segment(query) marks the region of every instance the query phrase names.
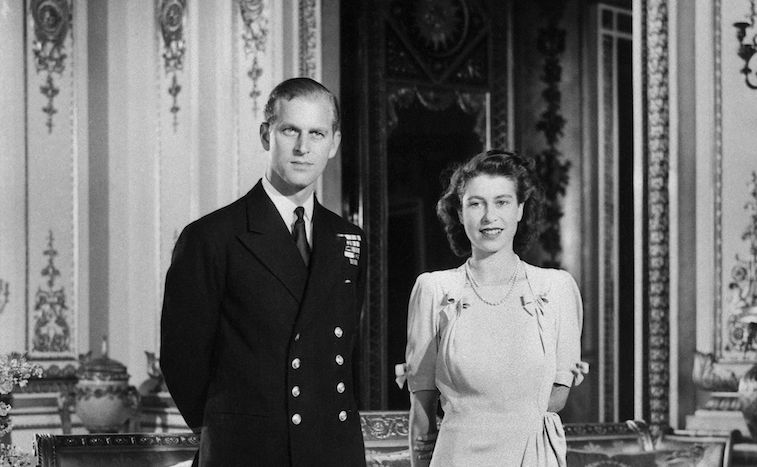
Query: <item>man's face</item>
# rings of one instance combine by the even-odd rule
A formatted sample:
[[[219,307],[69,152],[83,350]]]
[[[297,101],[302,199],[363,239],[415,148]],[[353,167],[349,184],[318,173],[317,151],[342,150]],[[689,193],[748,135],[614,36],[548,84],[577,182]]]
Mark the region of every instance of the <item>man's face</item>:
[[[274,187],[283,195],[288,196],[308,188],[313,188],[316,181],[326,167],[328,160],[335,156],[341,140],[341,135],[339,131],[334,132],[332,125],[334,117],[331,102],[324,96],[295,97],[291,100],[279,99],[276,104],[275,122],[262,124],[260,130],[262,145],[269,153],[267,176]]]

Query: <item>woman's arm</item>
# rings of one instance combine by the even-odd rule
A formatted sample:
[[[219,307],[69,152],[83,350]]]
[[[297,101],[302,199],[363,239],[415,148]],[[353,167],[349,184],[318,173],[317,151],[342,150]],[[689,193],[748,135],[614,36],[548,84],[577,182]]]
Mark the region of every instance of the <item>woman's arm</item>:
[[[409,433],[409,440],[411,463],[411,467],[427,467],[430,463],[437,436],[436,412],[439,398],[439,394],[438,390],[421,390],[410,393],[410,397],[411,405],[409,419],[410,428]]]
[[[557,412],[561,411],[564,407],[567,401],[570,391],[570,387],[558,384],[554,384],[551,392],[547,410],[549,412]]]

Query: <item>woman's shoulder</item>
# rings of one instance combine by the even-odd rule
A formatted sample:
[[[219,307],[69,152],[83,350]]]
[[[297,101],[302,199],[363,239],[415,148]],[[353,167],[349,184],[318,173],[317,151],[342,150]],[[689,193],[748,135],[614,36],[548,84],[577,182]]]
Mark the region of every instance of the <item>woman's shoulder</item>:
[[[416,280],[416,287],[428,291],[437,291],[443,293],[452,289],[455,289],[461,286],[464,279],[464,271],[462,266],[457,268],[442,270],[426,272],[419,275]]]
[[[550,292],[553,288],[566,289],[571,289],[575,287],[575,280],[569,272],[561,269],[540,267],[529,264],[524,262],[526,274],[533,289],[538,290],[537,294]]]
[[[418,276],[417,283],[426,286],[440,286],[457,285],[460,280],[464,278],[464,270],[462,266],[457,268],[433,271],[425,272]]]

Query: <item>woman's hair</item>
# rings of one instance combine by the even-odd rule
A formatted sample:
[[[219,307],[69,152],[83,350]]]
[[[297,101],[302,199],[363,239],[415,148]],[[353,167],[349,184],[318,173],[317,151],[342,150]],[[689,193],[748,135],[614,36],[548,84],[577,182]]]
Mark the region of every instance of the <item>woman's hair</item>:
[[[461,201],[468,181],[480,175],[500,176],[508,178],[516,183],[516,194],[518,203],[524,203],[523,217],[518,226],[514,241],[514,250],[518,253],[525,251],[541,232],[544,195],[533,168],[533,160],[524,158],[513,152],[492,149],[476,155],[454,168],[444,192],[437,204],[437,214],[444,227],[452,251],[461,258],[471,254],[471,244],[460,221]]]

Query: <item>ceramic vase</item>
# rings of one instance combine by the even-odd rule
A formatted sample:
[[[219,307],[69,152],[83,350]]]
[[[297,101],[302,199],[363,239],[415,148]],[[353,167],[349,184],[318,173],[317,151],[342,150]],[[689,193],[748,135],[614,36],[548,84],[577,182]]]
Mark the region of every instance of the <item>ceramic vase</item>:
[[[75,388],[76,412],[87,430],[92,433],[115,433],[121,431],[127,420],[138,415],[139,395],[135,387],[128,385],[129,376],[124,365],[119,362],[109,359],[105,353],[102,357],[83,362],[80,368],[78,381]]]

